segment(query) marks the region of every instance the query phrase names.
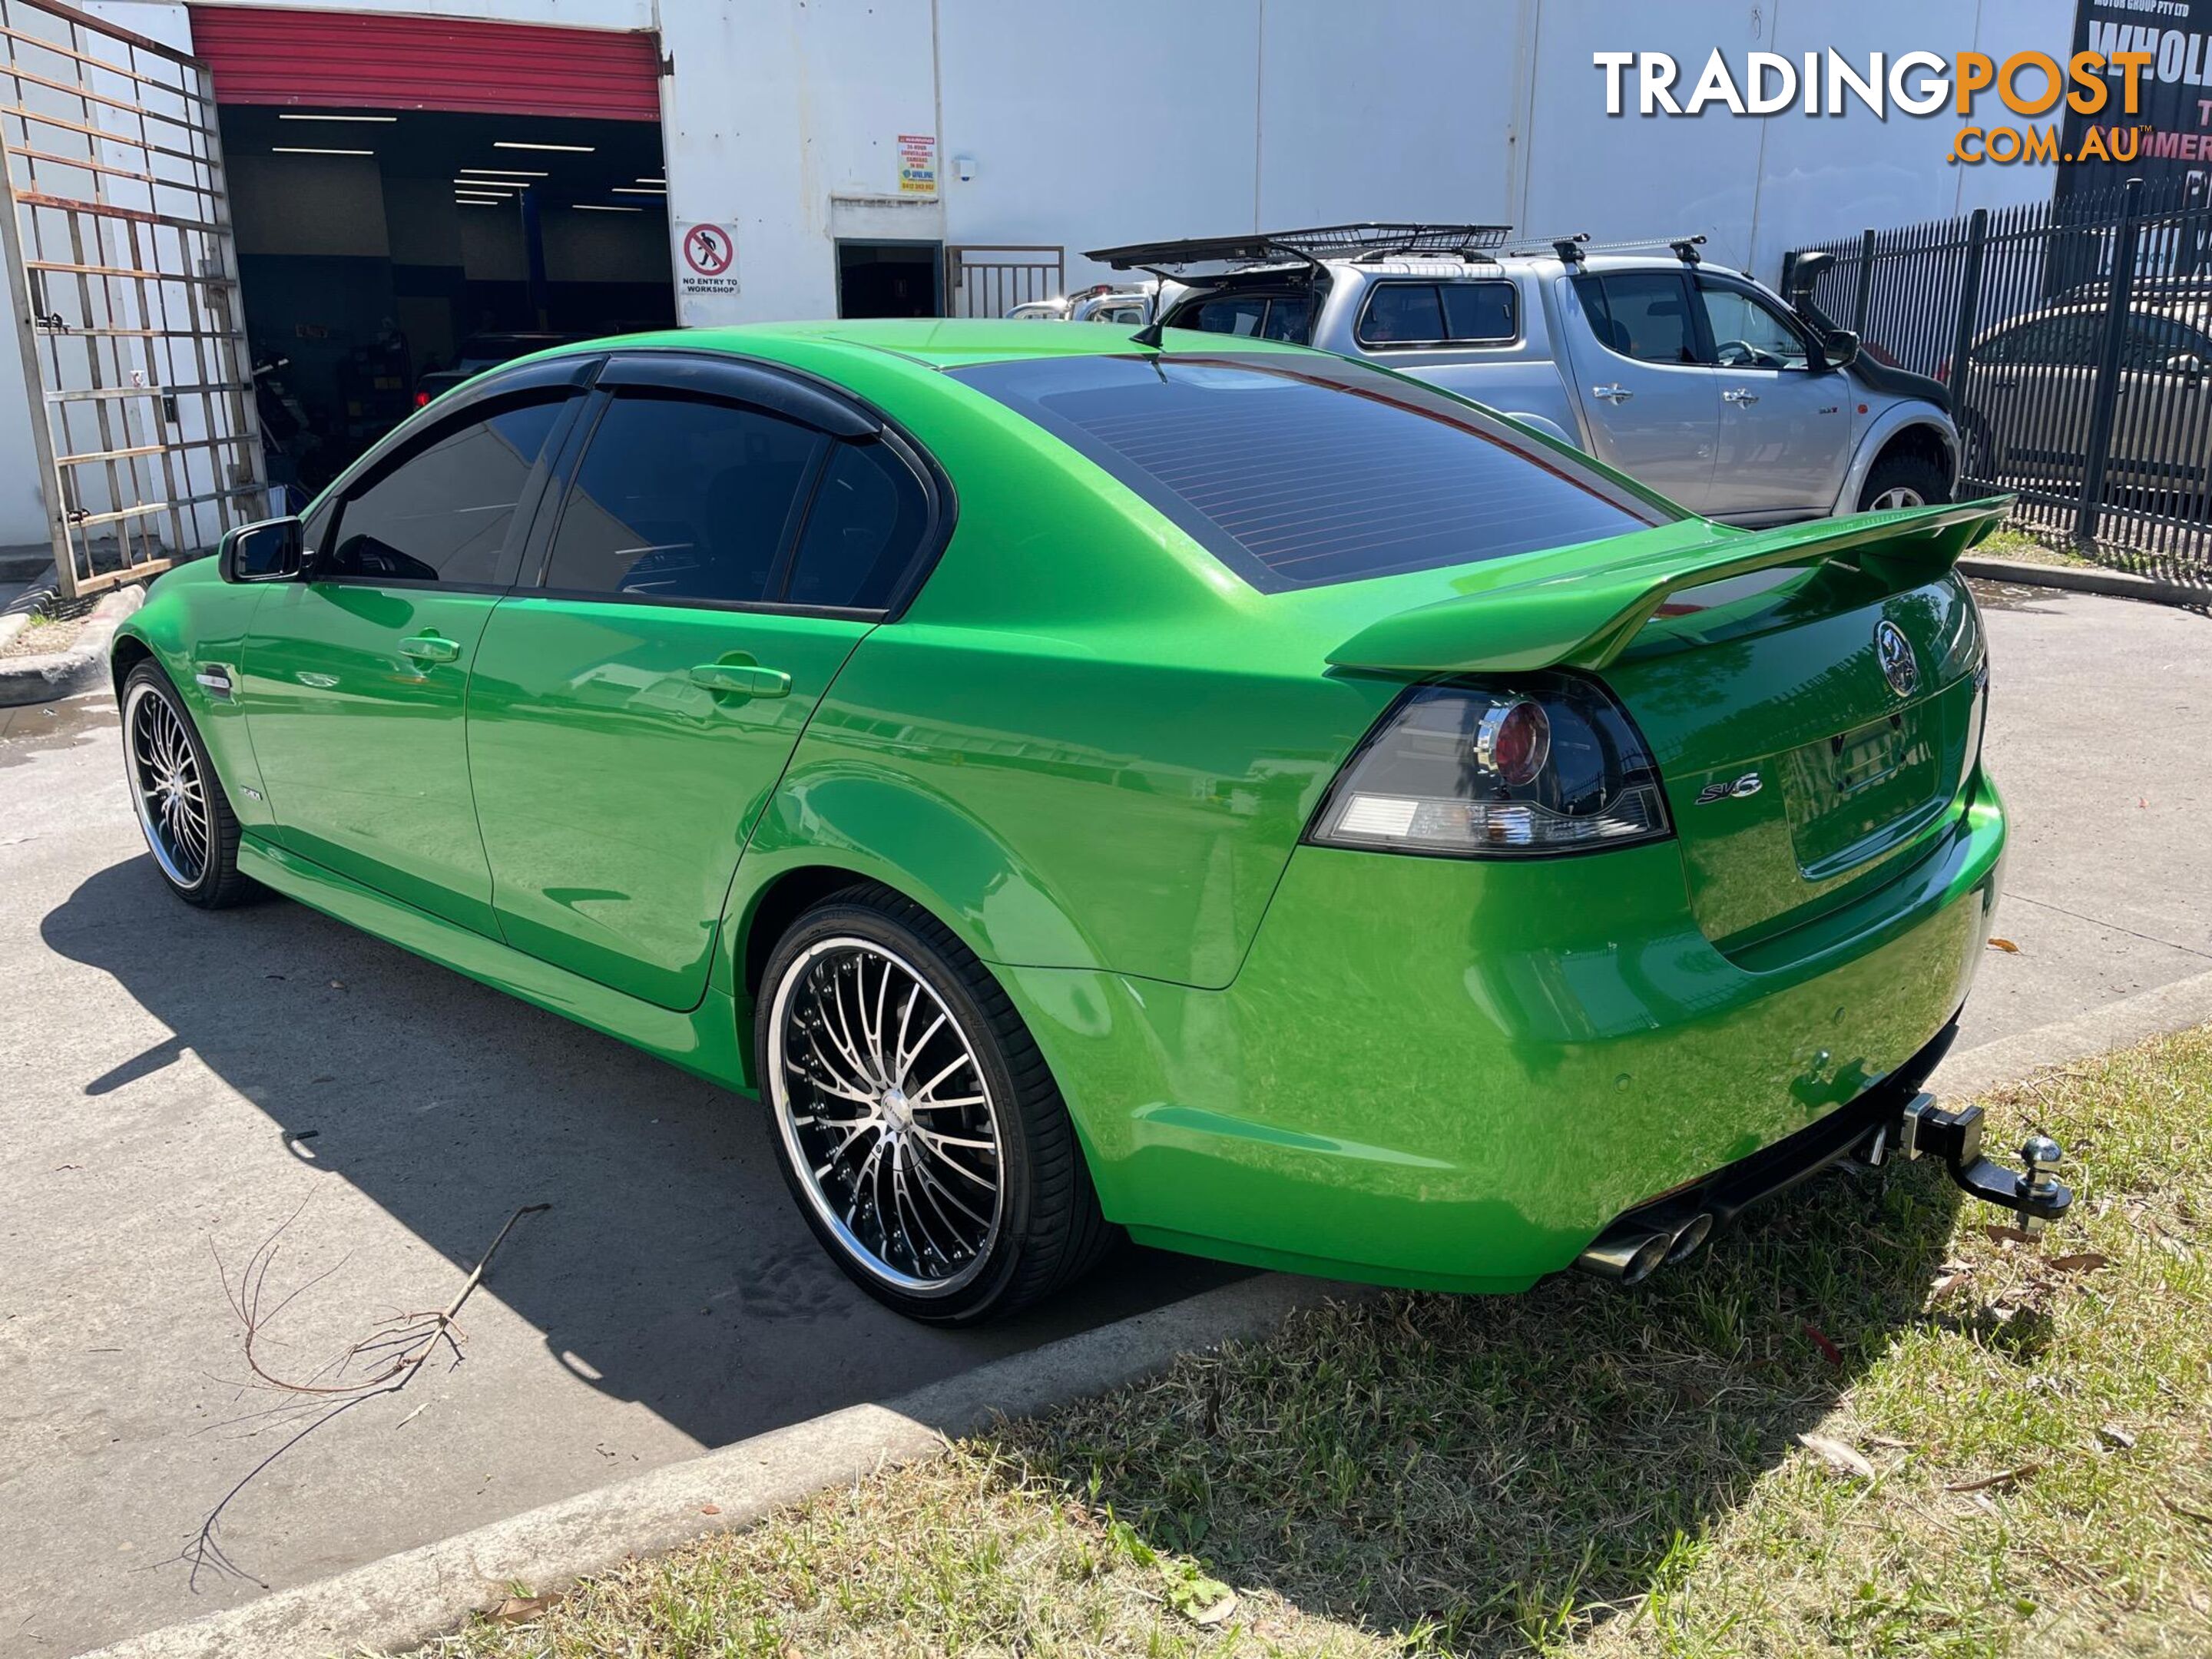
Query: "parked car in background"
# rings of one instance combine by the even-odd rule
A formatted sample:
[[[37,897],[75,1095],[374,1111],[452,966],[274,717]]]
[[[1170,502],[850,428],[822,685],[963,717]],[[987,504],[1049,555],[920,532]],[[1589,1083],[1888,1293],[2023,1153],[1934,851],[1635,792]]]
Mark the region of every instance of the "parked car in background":
[[[1310,345],[1382,365],[1480,401],[1627,472],[1693,511],[1741,525],[1768,525],[1817,515],[1948,501],[1957,474],[1958,440],[1940,384],[1862,359],[1855,336],[1820,329],[1749,276],[1702,262],[1692,240],[1659,252],[1601,252],[1573,240],[1507,250],[1503,227],[1366,224],[1099,249],[1086,257],[1120,269],[1146,269],[1188,285],[1165,309],[1164,325]]]
[[[1116,1224],[1146,1243],[1336,1277],[1505,1291],[1571,1265],[1626,1279],[1687,1255],[1746,1205],[1900,1129],[2008,1208],[2054,1217],[2067,1194],[1999,1171],[1922,1093],[1981,960],[2007,831],[1979,751],[1987,690],[1980,619],[1953,562],[2002,511],[1960,507],[1739,534],[1442,390],[1292,345],[1176,330],[1149,350],[1120,330],[924,319],[673,331],[581,346],[487,374],[422,410],[338,478],[305,514],[232,532],[219,557],[171,570],[114,636],[128,788],[158,872],[179,898],[212,908],[270,887],[762,1100],[796,1203],[826,1250],[866,1291],[915,1318],[966,1323],[1042,1298],[1098,1260]]]
[[[458,349],[452,366],[426,372],[416,378],[413,405],[419,409],[451,389],[490,368],[543,349],[575,342],[579,336],[555,332],[516,331],[477,333],[465,337]]]
[[[1089,321],[1135,326],[1151,320],[1159,284],[1156,282],[1135,286],[1101,285],[1072,295],[1032,301],[1014,307],[1006,313],[1006,319],[1030,321]]]
[[[1959,419],[1969,477],[2014,487],[2068,494],[2082,487],[2109,309],[2102,292],[2088,292],[2014,319],[1976,338]],[[2106,476],[2106,487],[2151,493],[2173,511],[2200,518],[2212,471],[2212,291],[2178,283],[2132,296],[2120,322],[2119,369]],[[1953,378],[1948,362],[1938,373]]]

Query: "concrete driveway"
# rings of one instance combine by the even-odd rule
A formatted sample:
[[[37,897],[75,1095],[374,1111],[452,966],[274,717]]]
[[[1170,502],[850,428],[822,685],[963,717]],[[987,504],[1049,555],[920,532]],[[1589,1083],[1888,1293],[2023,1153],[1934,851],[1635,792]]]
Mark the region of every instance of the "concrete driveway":
[[[205,917],[162,893],[127,812],[111,701],[0,711],[0,1653],[58,1656],[312,1578],[781,1424],[919,1385],[989,1358],[1217,1283],[1229,1270],[1133,1250],[1053,1313],[977,1334],[932,1333],[883,1313],[826,1263],[792,1209],[750,1103],[285,902]],[[2200,867],[2212,802],[2212,622],[2179,611],[2027,589],[1990,592],[1996,692],[1990,744],[2018,825],[2001,929],[2021,950],[1988,954],[1963,1043],[2003,1037],[2212,967],[2212,888]],[[516,1228],[463,1317],[465,1354],[293,1440],[317,1415],[246,1382],[229,1290],[272,1238],[262,1304],[300,1293],[264,1329],[264,1364],[304,1374],[389,1315],[443,1307],[514,1209],[550,1202]],[[209,1548],[193,1549],[204,1518],[243,1480]]]

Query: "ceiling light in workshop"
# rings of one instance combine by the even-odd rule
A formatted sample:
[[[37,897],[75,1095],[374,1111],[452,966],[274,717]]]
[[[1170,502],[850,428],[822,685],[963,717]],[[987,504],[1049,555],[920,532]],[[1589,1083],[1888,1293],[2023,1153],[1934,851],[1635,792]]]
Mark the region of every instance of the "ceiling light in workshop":
[[[356,156],[373,156],[375,153],[373,149],[327,148],[300,146],[271,146],[271,152],[279,154]]]
[[[397,115],[374,114],[319,113],[285,112],[278,114],[279,120],[295,121],[318,121],[388,124],[397,122]]]
[[[665,189],[655,187],[626,186],[611,186],[611,193],[623,194],[645,195],[659,198],[666,196]]]
[[[639,213],[644,211],[641,207],[614,204],[574,204],[574,210],[586,211],[629,213]]]
[[[456,198],[457,204],[467,206],[489,206],[504,204],[497,198]]]
[[[526,150],[562,152],[582,154],[595,153],[596,146],[517,141],[495,141],[493,148]]]
[[[460,173],[507,179],[543,179],[550,176],[547,172],[512,167],[465,167],[456,169]]]

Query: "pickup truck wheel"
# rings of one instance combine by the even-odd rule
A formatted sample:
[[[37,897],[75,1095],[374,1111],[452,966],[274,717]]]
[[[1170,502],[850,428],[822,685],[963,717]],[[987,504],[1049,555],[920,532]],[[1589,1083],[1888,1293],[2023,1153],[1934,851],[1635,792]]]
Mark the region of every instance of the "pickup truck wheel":
[[[1064,1102],[1025,1027],[991,974],[933,917],[888,890],[870,884],[833,896],[804,915],[777,945],[763,975],[756,1011],[756,1045],[780,1164],[809,1227],[838,1265],[868,1293],[904,1315],[926,1322],[963,1326],[1005,1315],[1047,1296],[1091,1267],[1118,1234],[1103,1218]]]
[[[1884,455],[1875,462],[1862,489],[1858,511],[1890,510],[1947,503],[1950,499],[1950,484],[1941,467],[1921,454],[1908,451]]]
[[[240,830],[198,733],[167,678],[150,661],[132,669],[123,690],[123,726],[126,773],[135,811],[155,865],[170,890],[189,903],[205,908],[226,908],[257,896],[264,890],[235,868]]]

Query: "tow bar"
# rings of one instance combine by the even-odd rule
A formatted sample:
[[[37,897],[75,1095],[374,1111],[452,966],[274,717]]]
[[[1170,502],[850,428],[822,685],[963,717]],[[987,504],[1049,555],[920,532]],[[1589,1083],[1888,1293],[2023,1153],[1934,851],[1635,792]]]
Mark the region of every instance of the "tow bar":
[[[2055,1175],[2063,1153],[2057,1141],[2040,1134],[2030,1136],[2020,1148],[2026,1172],[2015,1171],[1982,1156],[1984,1113],[1975,1105],[1954,1113],[1939,1108],[1933,1095],[1922,1091],[1907,1103],[1892,1127],[1897,1154],[1908,1160],[1924,1156],[1942,1158],[1954,1182],[1969,1194],[2020,1216],[2021,1231],[2033,1237],[2066,1215],[2075,1195]],[[1879,1137],[1865,1162],[1876,1164],[1882,1161]]]

